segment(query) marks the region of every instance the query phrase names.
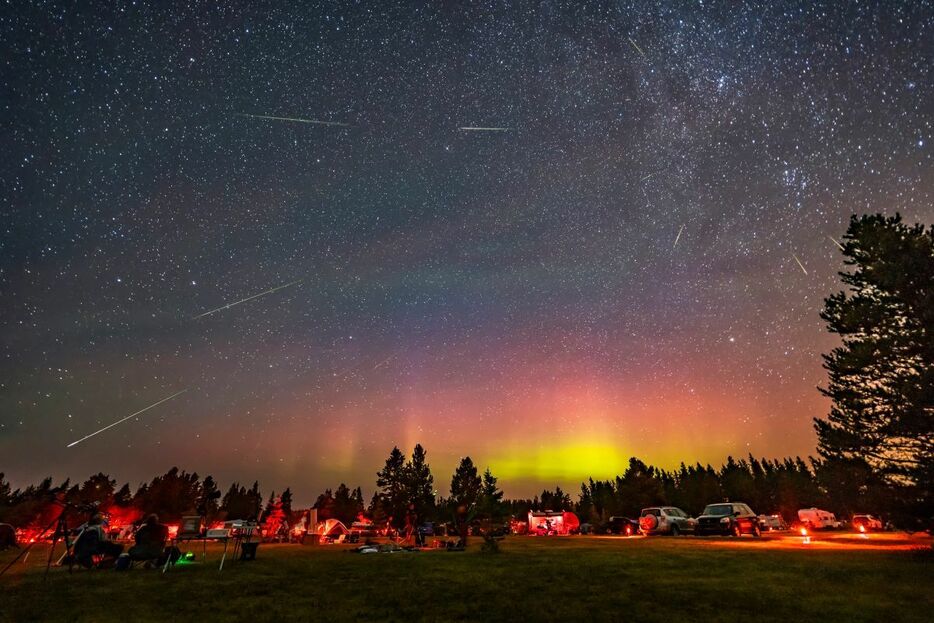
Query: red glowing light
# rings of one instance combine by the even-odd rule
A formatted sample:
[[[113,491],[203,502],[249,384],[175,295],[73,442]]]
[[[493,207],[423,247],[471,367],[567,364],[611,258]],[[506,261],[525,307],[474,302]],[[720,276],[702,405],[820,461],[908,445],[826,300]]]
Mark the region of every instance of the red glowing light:
[[[865,533],[866,531],[866,527],[864,524],[860,524],[859,526],[859,530],[861,533]]]
[[[808,532],[806,528],[803,527],[799,529],[801,536],[807,537],[808,536]]]

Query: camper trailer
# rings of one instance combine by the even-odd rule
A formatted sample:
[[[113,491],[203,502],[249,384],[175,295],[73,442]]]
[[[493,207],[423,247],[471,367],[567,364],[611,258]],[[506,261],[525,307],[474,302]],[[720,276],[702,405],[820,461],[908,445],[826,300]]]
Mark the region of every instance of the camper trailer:
[[[798,512],[798,518],[801,523],[809,526],[813,529],[837,529],[843,527],[843,522],[839,521],[833,513],[812,507],[808,509],[800,509]]]
[[[556,512],[548,510],[539,512],[534,511],[530,511],[528,515],[528,534],[540,536],[565,535],[577,533],[580,525],[579,520],[575,514],[570,512]]]

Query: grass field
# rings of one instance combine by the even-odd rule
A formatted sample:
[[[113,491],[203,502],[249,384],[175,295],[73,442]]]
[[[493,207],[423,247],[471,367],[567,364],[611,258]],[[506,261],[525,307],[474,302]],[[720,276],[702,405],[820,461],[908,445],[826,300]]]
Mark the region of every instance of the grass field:
[[[0,621],[400,621],[687,621],[931,621],[934,610],[934,555],[919,548],[925,543],[879,537],[864,546],[850,539],[807,545],[792,537],[775,539],[615,538],[583,537],[555,538],[509,537],[497,554],[482,553],[476,538],[467,552],[428,552],[356,555],[343,546],[261,545],[257,561],[231,563],[218,573],[219,550],[210,547],[207,563],[181,565],[164,574],[137,568],[123,574],[105,570],[69,573],[54,568],[48,581],[43,581],[41,548],[0,580]],[[0,564],[16,554],[0,553]]]

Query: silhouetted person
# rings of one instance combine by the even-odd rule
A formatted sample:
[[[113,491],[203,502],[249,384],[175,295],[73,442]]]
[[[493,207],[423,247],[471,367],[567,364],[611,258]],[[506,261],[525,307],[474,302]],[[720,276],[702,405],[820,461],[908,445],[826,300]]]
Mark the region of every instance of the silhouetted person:
[[[418,545],[417,536],[417,515],[414,504],[410,504],[406,513],[405,520],[405,541],[408,542],[411,540],[414,544]]]
[[[459,548],[466,548],[469,532],[469,515],[467,507],[465,504],[460,504],[456,510],[456,522],[459,539],[457,546]]]
[[[0,551],[12,547],[18,547],[15,530],[12,525],[5,523],[0,523]]]
[[[151,514],[146,519],[142,526],[134,533],[135,544],[128,552],[132,560],[147,561],[159,559],[163,554],[168,536],[168,527],[159,523],[157,515]]]
[[[123,545],[111,542],[104,526],[103,516],[96,512],[82,528],[79,536],[74,545],[74,554],[78,563],[87,568],[93,567],[93,556],[100,556],[113,562],[123,551]]]

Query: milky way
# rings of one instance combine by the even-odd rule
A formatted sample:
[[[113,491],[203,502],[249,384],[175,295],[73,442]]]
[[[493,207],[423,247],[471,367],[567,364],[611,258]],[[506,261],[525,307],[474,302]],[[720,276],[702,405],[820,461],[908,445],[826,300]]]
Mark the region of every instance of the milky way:
[[[292,486],[300,502],[341,481],[370,488],[390,447],[425,444],[442,493],[459,455],[492,467],[510,496],[620,473],[629,454],[669,468],[681,460],[719,463],[725,456],[814,454],[813,417],[826,414],[820,354],[835,345],[817,316],[823,297],[838,289],[839,241],[853,212],[901,212],[908,222],[934,223],[932,141],[934,114],[934,9],[929,2],[801,3],[505,3],[497,8],[377,3],[164,7],[13,3],[0,8],[3,156],[0,160],[0,468],[17,485],[47,475],[82,477],[101,470],[135,483],[175,465],[217,477]],[[64,445],[182,388],[188,392],[67,451]],[[239,305],[228,304],[297,280],[293,286]]]

